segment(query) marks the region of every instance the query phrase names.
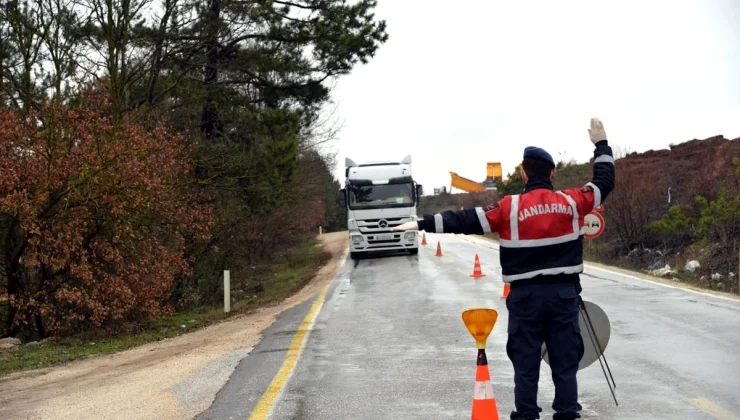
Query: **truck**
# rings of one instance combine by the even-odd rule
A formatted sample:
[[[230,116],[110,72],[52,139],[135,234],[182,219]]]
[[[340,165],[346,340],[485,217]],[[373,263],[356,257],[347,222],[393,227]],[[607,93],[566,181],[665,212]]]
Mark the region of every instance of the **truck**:
[[[383,251],[408,251],[412,256],[419,253],[418,231],[390,232],[393,227],[418,219],[417,210],[423,195],[423,187],[414,180],[411,167],[411,156],[408,155],[398,162],[390,161],[370,162],[359,164],[349,158],[345,159],[345,180],[343,188],[339,192],[339,201],[347,210],[349,237],[350,257],[354,260],[366,257],[371,253]]]
[[[457,188],[467,192],[481,192],[489,190],[496,190],[502,181],[502,167],[500,162],[487,162],[487,178],[481,183],[469,179],[461,176],[454,172],[450,171],[451,179],[451,187]]]

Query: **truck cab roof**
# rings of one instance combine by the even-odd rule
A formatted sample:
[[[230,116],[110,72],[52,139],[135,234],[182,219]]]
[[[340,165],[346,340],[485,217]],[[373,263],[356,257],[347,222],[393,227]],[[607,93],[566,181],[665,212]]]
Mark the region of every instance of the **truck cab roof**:
[[[368,166],[389,165],[395,165],[406,164],[411,165],[411,156],[407,154],[402,160],[398,162],[388,161],[372,161],[360,164],[357,163],[353,160],[349,158],[345,158],[345,167],[349,168],[352,167]]]
[[[410,164],[412,159],[408,155],[400,162],[381,161],[369,162],[358,164],[347,157],[345,165],[347,167],[346,174],[348,181],[360,180],[367,181],[371,181],[375,184],[382,184],[390,182],[394,180],[397,182],[412,182],[412,173]]]

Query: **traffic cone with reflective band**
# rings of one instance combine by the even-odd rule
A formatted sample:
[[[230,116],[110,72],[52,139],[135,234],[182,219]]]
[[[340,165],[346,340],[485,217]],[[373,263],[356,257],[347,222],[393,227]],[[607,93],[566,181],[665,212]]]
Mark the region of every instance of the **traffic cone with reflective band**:
[[[441,248],[441,245],[439,241],[438,242],[437,251],[435,256],[440,257],[442,257],[443,256]]]
[[[485,349],[480,348],[478,351],[476,375],[476,381],[474,391],[472,409],[472,420],[499,420],[497,405],[490,377]]]
[[[483,277],[487,275],[483,274],[481,268],[478,254],[476,252],[475,258],[474,269],[473,274],[470,275],[471,277],[476,278]]]
[[[425,238],[425,233],[423,233],[423,235],[421,245],[427,245],[426,236]]]
[[[505,284],[501,298],[505,300],[508,296],[510,291],[510,283],[505,283]]]

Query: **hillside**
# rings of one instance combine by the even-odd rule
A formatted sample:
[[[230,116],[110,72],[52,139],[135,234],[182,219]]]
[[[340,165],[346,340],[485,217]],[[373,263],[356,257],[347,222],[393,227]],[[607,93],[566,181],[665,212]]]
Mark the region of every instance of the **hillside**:
[[[631,154],[617,161],[618,187],[608,201],[606,215],[608,235],[604,238],[599,257],[609,260],[616,259],[622,264],[641,269],[657,269],[670,265],[671,270],[683,269],[688,261],[695,260],[702,265],[694,272],[677,271],[674,275],[714,289],[737,291],[738,254],[740,244],[740,139],[729,140],[719,136],[703,140],[694,140],[673,146],[668,150],[649,151],[642,154]]]

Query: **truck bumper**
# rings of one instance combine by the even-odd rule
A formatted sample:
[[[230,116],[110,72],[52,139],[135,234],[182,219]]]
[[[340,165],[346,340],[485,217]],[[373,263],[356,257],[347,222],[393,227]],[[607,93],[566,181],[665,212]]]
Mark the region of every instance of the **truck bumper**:
[[[414,249],[419,247],[418,231],[395,232],[379,234],[377,233],[361,233],[353,230],[350,234],[350,252],[357,252],[380,251],[396,251]]]

